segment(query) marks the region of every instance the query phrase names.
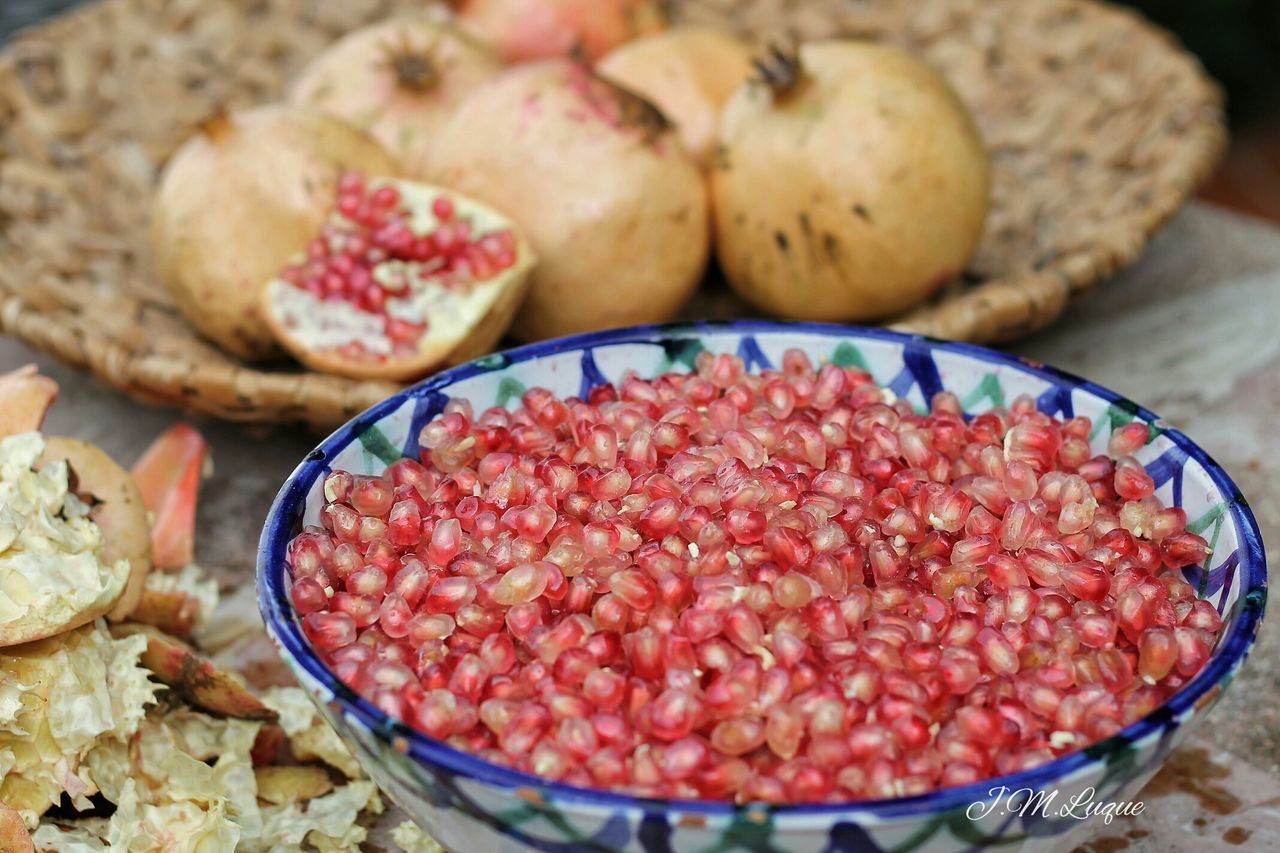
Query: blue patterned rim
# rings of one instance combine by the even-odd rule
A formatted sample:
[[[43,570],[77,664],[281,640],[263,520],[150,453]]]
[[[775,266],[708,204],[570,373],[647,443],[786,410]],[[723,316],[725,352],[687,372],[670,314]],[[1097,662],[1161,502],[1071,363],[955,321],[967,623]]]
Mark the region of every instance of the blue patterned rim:
[[[379,403],[335,431],[302,461],[280,490],[270,510],[259,545],[257,568],[260,607],[268,628],[284,650],[309,675],[332,692],[339,707],[382,740],[419,761],[500,787],[542,789],[565,801],[657,811],[673,808],[685,813],[729,817],[750,809],[764,809],[776,817],[832,817],[854,813],[881,820],[942,812],[986,799],[992,787],[1041,788],[1089,765],[1105,763],[1109,756],[1165,728],[1168,722],[1190,710],[1233,676],[1253,645],[1265,607],[1267,584],[1263,546],[1254,515],[1234,482],[1208,454],[1177,429],[1166,428],[1163,435],[1202,466],[1223,495],[1240,538],[1240,570],[1246,578],[1240,594],[1240,613],[1203,670],[1163,705],[1106,740],[1027,771],[915,796],[819,805],[741,806],[720,802],[650,799],[554,782],[487,762],[452,748],[394,720],[341,683],[311,649],[295,617],[284,581],[286,548],[294,533],[311,484],[326,471],[326,463],[367,428],[399,408],[408,399],[426,397],[467,378],[556,353],[619,343],[650,343],[710,333],[800,332],[831,337],[874,339],[904,345],[904,358],[933,351],[950,352],[987,363],[1012,366],[1051,383],[1064,398],[1077,388],[1121,407],[1150,424],[1161,421],[1155,414],[1114,392],[1066,372],[1027,359],[978,346],[871,328],[830,324],[735,321],[642,326],[586,334],[531,344],[505,351],[499,364],[483,359],[440,373]]]

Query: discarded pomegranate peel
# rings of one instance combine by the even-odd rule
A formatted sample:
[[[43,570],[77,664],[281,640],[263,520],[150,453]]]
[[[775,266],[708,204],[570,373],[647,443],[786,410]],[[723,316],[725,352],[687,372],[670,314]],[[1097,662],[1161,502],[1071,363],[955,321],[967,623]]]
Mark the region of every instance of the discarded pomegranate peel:
[[[182,642],[146,624],[90,622],[121,600],[132,564],[125,551],[145,551],[148,544],[146,511],[134,480],[95,447],[68,439],[48,439],[33,429],[0,438],[0,718],[0,842],[0,852],[163,845],[223,850],[237,845],[264,848],[286,837],[322,849],[355,848],[367,834],[355,821],[361,812],[379,813],[383,805],[370,781],[336,785],[328,767],[293,765],[317,758],[354,779],[361,774],[354,758],[300,688],[274,688],[267,692],[282,711],[251,695],[230,672],[221,671]],[[147,574],[131,619],[144,619],[173,632],[187,633],[205,622],[217,599],[217,585],[190,561],[174,572]],[[153,462],[152,480],[164,494],[189,470],[199,473],[204,442],[186,426],[189,455],[170,445]],[[191,801],[171,791],[200,791],[200,807],[192,810]],[[109,816],[73,814],[110,805]],[[181,430],[173,430],[157,443],[164,449]],[[193,510],[195,494],[191,487],[184,495]],[[9,646],[22,636],[43,637]],[[257,766],[278,761],[289,766]]]
[[[155,627],[168,634],[181,637],[189,636],[196,626],[200,611],[200,602],[194,597],[180,591],[166,591],[144,588],[138,603],[129,617],[133,621]]]
[[[275,722],[279,716],[233,678],[184,643],[148,625],[124,623],[112,627],[112,636],[125,637],[140,634],[147,638],[147,647],[138,661],[154,674],[156,679],[174,690],[190,705],[217,716],[239,719]]]
[[[22,817],[19,812],[0,803],[0,849],[7,853],[35,853],[35,848]]]
[[[297,258],[264,288],[262,311],[280,342],[303,363],[315,369],[360,378],[412,380],[441,365],[460,362],[488,351],[507,329],[524,293],[535,256],[516,225],[496,211],[449,190],[402,180],[371,179],[349,172],[340,182],[336,207],[304,256]]]
[[[0,376],[0,438],[40,429],[47,411],[57,397],[59,390],[57,383],[50,378],[39,375],[35,365],[27,365]]]
[[[133,524],[122,506],[89,506],[74,493],[77,477],[65,457],[76,456],[97,486],[115,487],[108,469],[93,465],[101,451],[88,445],[71,447],[76,453],[58,453],[58,448],[72,445],[69,439],[46,439],[37,432],[28,432],[0,439],[0,500],[6,523],[0,523],[0,647],[26,643],[53,636],[85,624],[118,607],[133,580],[134,563],[127,559],[128,541],[122,549],[106,543],[110,531],[124,528],[126,541]],[[139,584],[145,576],[146,562],[139,562]]]
[[[327,771],[322,767],[312,766],[267,766],[255,768],[254,772],[258,799],[274,805],[289,803],[296,803],[322,796],[333,790],[334,785]]]
[[[5,724],[0,730],[0,752],[10,758],[0,779],[0,803],[19,811],[28,825],[68,794],[74,799],[86,794],[80,771],[82,763],[102,740],[127,740],[135,733],[158,689],[137,662],[143,643],[139,640],[115,640],[94,625],[87,625],[36,642],[0,650],[0,704],[7,708]]]
[[[144,505],[153,516],[151,532],[153,566],[163,571],[178,570],[194,560],[194,533],[197,493],[207,460],[208,446],[198,430],[186,423],[177,423],[157,437],[134,465],[130,472],[140,491]]]
[[[73,476],[73,490],[86,498],[90,505],[90,518],[101,528],[103,544],[99,557],[104,564],[111,565],[120,560],[128,560],[129,576],[123,594],[107,614],[109,618],[117,620],[127,618],[140,600],[146,576],[151,571],[151,528],[142,496],[133,478],[102,449],[90,443],[65,437],[48,437],[41,464],[53,460],[65,460]]]

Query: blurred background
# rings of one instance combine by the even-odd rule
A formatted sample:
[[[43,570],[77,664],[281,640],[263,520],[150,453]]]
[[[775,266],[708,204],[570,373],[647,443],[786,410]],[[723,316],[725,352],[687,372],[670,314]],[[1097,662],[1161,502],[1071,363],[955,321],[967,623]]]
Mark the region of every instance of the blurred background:
[[[1127,4],[1175,33],[1227,90],[1234,142],[1217,175],[1200,191],[1203,198],[1242,212],[1280,222],[1280,0],[1129,0]],[[0,0],[0,42],[18,29],[86,1],[81,0]]]
[[[1248,213],[1280,222],[1280,3],[1275,0],[1134,0],[1128,3],[1176,34],[1190,50],[1196,54],[1227,91],[1233,135],[1233,144],[1216,177],[1202,189],[1201,197]]]

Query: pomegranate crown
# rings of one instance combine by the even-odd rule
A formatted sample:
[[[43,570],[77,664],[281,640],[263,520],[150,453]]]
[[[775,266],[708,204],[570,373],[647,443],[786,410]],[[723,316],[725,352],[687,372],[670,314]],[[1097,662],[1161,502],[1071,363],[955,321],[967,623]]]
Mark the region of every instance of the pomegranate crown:
[[[216,144],[228,138],[234,131],[235,127],[233,119],[227,106],[223,105],[217,108],[215,112],[205,118],[198,123],[198,129],[207,139]]]
[[[642,95],[614,81],[599,75],[579,48],[570,53],[572,63],[591,85],[583,88],[583,94],[589,101],[594,97],[593,89],[604,93],[611,98],[617,110],[616,120],[619,127],[639,130],[646,145],[651,145],[674,126],[666,115],[653,103]]]
[[[448,63],[441,58],[441,43],[439,39],[432,39],[427,44],[415,45],[407,31],[401,31],[396,39],[383,44],[382,65],[392,73],[398,86],[419,94],[429,91],[438,81]]]
[[[773,42],[768,45],[763,55],[751,61],[755,71],[752,78],[754,82],[767,86],[776,96],[784,96],[793,91],[803,78],[804,74],[800,58],[798,44],[793,38],[787,45]]]

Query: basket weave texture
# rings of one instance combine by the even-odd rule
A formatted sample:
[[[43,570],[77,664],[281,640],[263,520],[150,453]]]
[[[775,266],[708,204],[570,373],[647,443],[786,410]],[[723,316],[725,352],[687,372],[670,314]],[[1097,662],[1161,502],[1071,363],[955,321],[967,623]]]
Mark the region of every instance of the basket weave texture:
[[[346,30],[423,5],[407,0],[106,0],[22,34],[0,54],[0,329],[137,397],[237,421],[336,425],[390,393],[394,386],[305,372],[292,365],[247,367],[194,336],[151,271],[146,238],[150,197],[161,166],[200,121],[222,106],[241,107],[276,99],[304,63]],[[941,68],[974,111],[992,156],[993,207],[984,242],[964,275],[932,302],[896,320],[894,327],[973,342],[1005,341],[1052,323],[1071,299],[1130,262],[1214,166],[1225,139],[1220,93],[1195,62],[1162,33],[1132,13],[1082,0],[670,0],[676,21],[728,26],[758,41],[852,35],[891,41],[921,54]],[[712,287],[690,306],[689,317],[733,317],[748,313],[728,292]]]

